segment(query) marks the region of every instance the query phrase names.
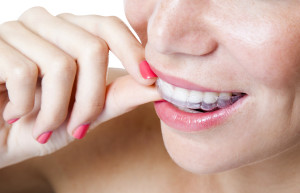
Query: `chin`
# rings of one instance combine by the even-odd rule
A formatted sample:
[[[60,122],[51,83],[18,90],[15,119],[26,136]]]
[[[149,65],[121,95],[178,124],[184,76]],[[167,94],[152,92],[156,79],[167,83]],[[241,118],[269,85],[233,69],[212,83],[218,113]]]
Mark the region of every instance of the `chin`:
[[[199,174],[212,174],[234,169],[246,164],[247,163],[240,163],[241,160],[235,159],[235,156],[226,156],[226,152],[224,152],[222,147],[209,145],[210,143],[197,142],[188,136],[189,135],[182,136],[182,133],[179,133],[172,128],[169,127],[162,122],[162,134],[165,146],[167,151],[172,159],[177,165],[186,170],[192,173]]]
[[[275,147],[271,145],[267,147],[256,149],[257,146],[252,145],[254,151],[249,151],[249,143],[245,142],[245,146],[237,145],[226,140],[222,141],[217,136],[218,140],[215,140],[206,135],[195,138],[191,133],[183,133],[166,125],[164,122],[161,122],[162,133],[164,144],[168,153],[174,162],[183,169],[196,174],[214,174],[231,170],[240,168],[261,162],[268,159],[272,158],[288,149]]]

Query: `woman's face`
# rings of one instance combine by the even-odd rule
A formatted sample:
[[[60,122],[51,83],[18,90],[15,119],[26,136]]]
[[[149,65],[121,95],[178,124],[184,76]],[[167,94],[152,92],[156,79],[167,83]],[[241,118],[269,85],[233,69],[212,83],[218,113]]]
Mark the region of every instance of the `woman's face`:
[[[235,93],[246,93],[243,97],[233,104],[212,112],[198,113],[189,113],[170,107],[169,103],[157,104],[156,109],[162,121],[162,132],[166,148],[175,162],[185,169],[197,173],[213,173],[239,167],[268,158],[286,150],[297,144],[300,139],[299,133],[300,97],[299,83],[300,79],[300,2],[296,0],[274,1],[266,0],[151,0],[125,0],[125,9],[128,20],[139,36],[145,48],[146,60],[161,79],[183,89],[174,96],[175,100],[179,100],[180,96],[186,101],[192,90],[200,91],[197,96],[204,100],[205,91],[210,91],[211,96],[217,96],[216,93],[225,92],[225,97]],[[215,99],[208,97],[207,101]]]

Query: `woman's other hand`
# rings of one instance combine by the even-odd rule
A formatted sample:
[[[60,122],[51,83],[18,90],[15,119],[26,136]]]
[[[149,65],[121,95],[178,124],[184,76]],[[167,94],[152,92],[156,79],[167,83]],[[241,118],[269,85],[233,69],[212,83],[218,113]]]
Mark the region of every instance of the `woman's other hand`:
[[[89,128],[94,127],[102,122],[124,113],[141,104],[160,99],[155,89],[152,85],[156,79],[144,79],[141,75],[139,69],[139,63],[144,60],[144,49],[134,36],[122,21],[115,17],[91,16],[77,16],[70,14],[62,14],[54,17],[44,9],[39,7],[30,9],[20,16],[19,20],[5,23],[0,26],[0,111],[3,115],[0,130],[0,168],[36,156],[45,155],[53,152],[68,144],[75,138],[81,139]],[[120,77],[107,86],[107,68],[109,51],[113,52],[120,60],[130,75]]]

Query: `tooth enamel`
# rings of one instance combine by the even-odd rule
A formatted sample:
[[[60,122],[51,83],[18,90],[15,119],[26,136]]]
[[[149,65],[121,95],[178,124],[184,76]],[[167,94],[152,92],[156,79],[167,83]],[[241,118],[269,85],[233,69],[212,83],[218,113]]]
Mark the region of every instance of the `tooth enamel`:
[[[182,103],[186,103],[187,99],[189,95],[189,91],[185,89],[177,87],[175,87],[172,97],[175,100]]]
[[[212,92],[204,92],[203,102],[207,104],[212,104],[216,102],[218,98],[218,93]]]
[[[173,86],[170,84],[161,80],[162,79],[158,79],[158,84],[161,89],[161,91],[163,91],[164,98],[165,96],[168,99],[170,99],[172,96],[174,92],[174,86]]]
[[[219,99],[226,100],[230,100],[230,99],[232,95],[231,93],[220,93],[219,95]]]
[[[232,93],[220,93],[219,96],[217,103],[218,108],[224,108],[230,105],[231,103],[231,101]]]
[[[189,95],[188,100],[189,103],[198,103],[202,102],[203,96],[203,92],[196,91],[192,90]]]
[[[242,93],[229,93],[205,92],[190,90],[174,86],[164,81],[159,78],[156,83],[159,89],[158,89],[164,99],[172,103],[176,106],[182,109],[187,112],[199,113],[200,112],[192,109],[201,109],[205,111],[209,111],[213,110],[217,108],[225,108],[232,104],[236,101],[240,99],[243,95]]]

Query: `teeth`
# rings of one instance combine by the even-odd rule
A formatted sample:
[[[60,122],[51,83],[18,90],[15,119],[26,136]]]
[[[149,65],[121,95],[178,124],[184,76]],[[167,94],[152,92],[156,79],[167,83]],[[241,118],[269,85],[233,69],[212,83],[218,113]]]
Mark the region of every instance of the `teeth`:
[[[188,97],[186,104],[186,107],[193,109],[199,109],[201,107],[201,103],[203,99],[203,92],[202,92],[191,90]]]
[[[214,110],[217,106],[217,104],[215,103],[210,104],[202,103],[201,105],[201,109],[205,111],[210,111]]]
[[[178,107],[180,110],[191,113],[198,113],[200,112],[192,109],[182,107]]]
[[[203,98],[203,93],[201,92],[192,90],[189,95],[188,100],[190,103],[198,103],[202,102]]]
[[[160,79],[158,79],[156,83],[159,91],[164,99],[183,109],[201,109],[206,111],[210,111],[216,108],[224,108],[232,104],[242,97],[242,93],[225,93],[209,92],[205,92],[183,89],[185,88],[176,87]]]
[[[173,97],[175,96],[174,100],[175,99],[177,101],[179,101],[183,103],[186,103],[188,99],[189,91],[185,89],[177,87],[175,87],[173,95]]]
[[[166,100],[171,102],[172,97],[174,92],[175,87],[170,84],[166,82],[164,82],[160,79],[157,80],[157,85],[159,85],[160,91],[163,91],[163,95]]]
[[[215,103],[218,99],[218,93],[212,92],[205,92],[204,95],[203,102],[209,104]]]
[[[219,96],[217,106],[220,108],[224,108],[232,104],[231,100],[232,94],[230,93],[220,93]]]

